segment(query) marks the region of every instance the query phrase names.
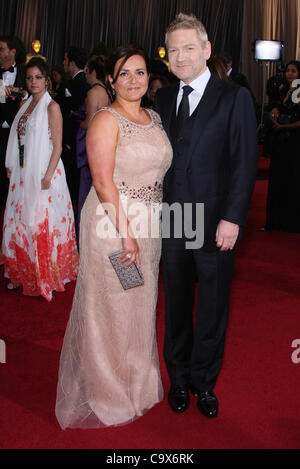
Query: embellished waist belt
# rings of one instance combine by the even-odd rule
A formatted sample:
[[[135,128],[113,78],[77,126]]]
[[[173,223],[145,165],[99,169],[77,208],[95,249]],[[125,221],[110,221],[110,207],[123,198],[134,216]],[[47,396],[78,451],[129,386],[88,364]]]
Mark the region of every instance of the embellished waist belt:
[[[121,182],[123,183],[117,185],[118,190],[120,194],[125,196],[131,199],[135,199],[142,202],[146,204],[155,203],[161,203],[162,199],[162,184],[157,183],[157,181],[154,185],[135,187],[126,186],[125,182]]]

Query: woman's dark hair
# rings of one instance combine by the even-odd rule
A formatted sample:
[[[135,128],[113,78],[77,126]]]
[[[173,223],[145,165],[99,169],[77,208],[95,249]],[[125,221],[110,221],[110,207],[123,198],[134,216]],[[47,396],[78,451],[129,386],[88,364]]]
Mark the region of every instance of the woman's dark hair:
[[[98,56],[93,56],[89,59],[87,63],[87,67],[90,73],[94,70],[95,70],[97,79],[105,83],[106,79],[105,66],[104,57],[100,55]]]
[[[166,76],[160,75],[152,75],[149,80],[149,87],[153,82],[157,80],[161,82],[163,86],[167,86],[169,83],[169,81]]]
[[[286,64],[285,70],[285,74],[286,73],[289,66],[289,65],[293,65],[297,68],[298,72],[298,76],[300,79],[300,61],[294,60],[291,61]]]
[[[26,60],[26,50],[23,42],[16,36],[11,36],[1,35],[0,38],[0,42],[5,42],[10,50],[12,49],[16,49],[16,51],[15,60],[17,64],[24,64]]]
[[[281,91],[281,96],[285,96],[287,92],[288,92],[290,88],[290,84],[287,80],[286,77],[286,73],[289,66],[289,65],[293,65],[297,68],[298,72],[298,78],[300,78],[300,61],[295,60],[291,60],[285,65],[283,77],[283,88]]]
[[[33,67],[37,67],[45,78],[50,78],[50,69],[48,64],[42,59],[38,57],[33,57],[28,63],[25,68],[25,72],[26,74],[27,70]]]
[[[69,62],[74,61],[74,62],[79,69],[83,69],[86,64],[88,55],[86,49],[80,47],[74,46],[70,46],[66,51],[67,57],[69,61]]]
[[[52,67],[52,71],[50,72],[56,72],[60,74],[62,78],[63,81],[65,79],[65,75],[64,68],[62,65],[58,64]]]
[[[211,73],[219,78],[223,80],[228,80],[228,77],[226,71],[225,65],[225,61],[219,57],[217,56],[211,56],[207,61],[207,65]]]
[[[124,65],[129,58],[135,55],[139,55],[145,60],[146,68],[149,75],[150,71],[150,66],[148,57],[146,53],[143,49],[138,46],[133,44],[125,45],[120,46],[112,51],[108,58],[106,62],[106,73],[112,77],[113,77],[113,84],[117,80],[121,70]],[[123,58],[119,67],[116,73],[114,75],[115,69],[115,65],[117,61],[122,58]]]

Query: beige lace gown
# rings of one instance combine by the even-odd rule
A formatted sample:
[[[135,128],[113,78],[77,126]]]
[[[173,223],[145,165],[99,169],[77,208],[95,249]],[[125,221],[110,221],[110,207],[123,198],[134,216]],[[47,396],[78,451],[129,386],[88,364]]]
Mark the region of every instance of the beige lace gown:
[[[114,229],[114,235],[93,186],[87,198],[81,214],[80,253],[80,266],[72,308],[61,354],[56,409],[56,416],[63,430],[68,427],[94,428],[128,423],[143,414],[163,398],[156,339],[156,311],[159,263],[161,250],[161,241],[158,228],[159,205],[162,197],[162,184],[164,176],[171,163],[172,149],[165,133],[162,128],[159,116],[154,111],[149,110],[152,121],[149,125],[139,125],[125,119],[112,109],[104,108],[113,114],[119,123],[120,137],[117,145],[114,178],[123,206],[127,208],[129,220],[133,220],[139,246],[144,285],[124,291],[108,258],[109,254],[122,248],[121,240]],[[109,226],[109,236],[103,236],[104,226]]]

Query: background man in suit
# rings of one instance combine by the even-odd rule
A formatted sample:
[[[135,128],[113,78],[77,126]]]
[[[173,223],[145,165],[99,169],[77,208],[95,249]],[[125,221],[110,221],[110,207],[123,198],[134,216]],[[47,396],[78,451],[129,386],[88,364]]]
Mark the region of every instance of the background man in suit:
[[[3,208],[5,206],[8,187],[8,179],[6,175],[5,162],[5,157],[8,138],[9,137],[10,127],[19,108],[22,97],[26,95],[26,93],[23,89],[24,85],[23,73],[20,65],[16,63],[16,56],[18,45],[17,39],[9,36],[0,36],[0,79],[2,82],[0,102],[0,207]]]
[[[78,117],[76,113],[84,103],[89,87],[86,78],[84,70],[87,60],[87,53],[85,49],[74,46],[70,46],[65,53],[63,63],[65,73],[71,77],[66,84],[65,97],[62,101],[61,107],[63,116],[63,149],[62,158],[65,168],[67,181],[73,205],[76,206],[78,197],[79,183],[79,171],[76,164],[75,143],[76,132],[78,128]]]
[[[237,70],[234,66],[232,56],[227,53],[223,53],[220,57],[225,67],[227,73],[228,79],[240,86],[246,87],[249,91],[251,94],[252,98],[255,104],[255,98],[253,94],[247,78],[246,76]]]
[[[253,103],[248,90],[211,75],[205,63],[212,53],[205,28],[199,20],[192,15],[179,14],[166,31],[166,41],[170,66],[173,73],[180,79],[180,83],[161,88],[156,95],[156,108],[160,113],[163,125],[172,144],[174,155],[172,164],[164,179],[164,202],[168,204],[190,204],[193,209],[193,216],[189,223],[195,230],[204,230],[204,242],[202,247],[188,248],[186,242],[190,236],[177,237],[171,225],[171,237],[163,239],[163,249],[162,254],[166,312],[166,326],[164,354],[171,383],[168,399],[171,408],[176,412],[184,412],[189,405],[189,386],[193,385],[193,393],[198,395],[198,409],[208,417],[216,417],[218,412],[218,401],[213,391],[222,362],[229,305],[230,286],[237,240],[240,236],[241,228],[245,224],[255,181],[257,168],[257,126]],[[197,204],[204,204],[204,226],[197,226]],[[195,279],[199,280],[195,324],[193,329],[193,309],[195,289]]]

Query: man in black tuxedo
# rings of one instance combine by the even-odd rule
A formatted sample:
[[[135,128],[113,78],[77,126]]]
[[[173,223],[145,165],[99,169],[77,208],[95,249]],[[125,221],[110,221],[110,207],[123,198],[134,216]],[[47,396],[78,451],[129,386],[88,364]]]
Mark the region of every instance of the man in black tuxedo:
[[[0,80],[2,80],[0,102],[0,207],[3,208],[6,202],[8,186],[8,179],[6,175],[5,162],[6,149],[11,125],[19,108],[22,97],[27,93],[23,91],[24,83],[24,79],[21,67],[20,65],[16,64],[16,54],[18,45],[16,41],[13,37],[5,36],[0,36]]]
[[[170,237],[166,237],[164,231],[162,253],[166,316],[164,355],[171,384],[168,399],[171,408],[176,412],[184,412],[189,405],[189,386],[198,399],[198,409],[208,417],[216,417],[218,412],[218,401],[213,391],[222,363],[229,304],[230,288],[237,240],[246,221],[257,172],[257,126],[253,103],[248,90],[211,75],[206,64],[212,50],[204,26],[194,15],[179,14],[167,29],[166,40],[171,71],[180,79],[180,84],[173,84],[157,91],[156,98],[156,108],[160,114],[163,125],[173,147],[173,162],[165,177],[163,191],[163,227],[167,225],[168,211],[164,208],[175,204],[183,209],[185,220],[178,221],[178,212],[170,218]],[[193,310],[196,280],[198,283],[198,294],[195,323],[193,327]],[[175,233],[181,225],[185,234],[181,237]],[[204,225],[202,221],[201,209],[204,208]],[[191,207],[192,216],[186,208]]]
[[[85,49],[74,46],[70,46],[65,53],[63,63],[65,73],[71,77],[66,84],[65,96],[62,102],[61,107],[63,118],[63,146],[62,159],[65,167],[67,180],[73,205],[76,205],[78,196],[79,184],[79,171],[76,166],[75,141],[76,131],[78,127],[78,117],[76,113],[84,102],[89,89],[84,70],[87,60],[87,53]]]
[[[232,56],[227,53],[222,54],[220,57],[225,67],[227,75],[229,80],[234,82],[235,83],[240,86],[246,87],[249,91],[251,94],[254,104],[255,102],[255,98],[248,81],[246,76],[237,70],[233,65],[233,61]]]

